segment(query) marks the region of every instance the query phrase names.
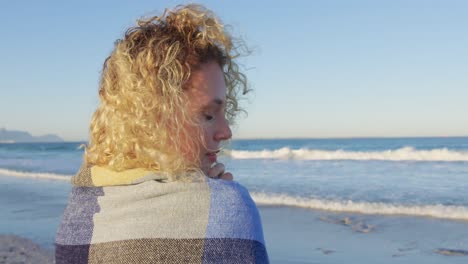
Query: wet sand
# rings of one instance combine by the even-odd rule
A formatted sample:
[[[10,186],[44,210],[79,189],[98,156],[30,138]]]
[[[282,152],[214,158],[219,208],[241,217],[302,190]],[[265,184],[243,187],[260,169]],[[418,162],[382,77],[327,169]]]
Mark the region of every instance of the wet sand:
[[[271,263],[297,264],[302,263],[382,263],[394,264],[415,263],[437,264],[444,263],[468,264],[468,221],[451,221],[439,219],[421,217],[366,215],[362,214],[338,213],[289,207],[276,207],[260,206],[260,212],[263,223],[266,243]]]
[[[17,264],[21,263],[30,264],[45,264],[54,263],[53,251],[49,250],[43,248],[29,239],[24,238],[13,235],[0,235],[0,264]]]
[[[259,210],[262,218],[267,249],[272,263],[326,263],[387,263],[391,264],[414,263],[437,264],[441,263],[456,264],[468,264],[468,222],[432,218],[391,215],[383,216],[332,212],[291,207],[271,206],[260,206]],[[56,230],[65,207],[70,186],[62,182],[46,181],[47,187],[34,181],[26,181],[12,177],[0,177],[0,206],[2,210],[0,220],[0,234],[14,234],[31,240],[25,240],[15,237],[0,235],[0,263],[48,263],[52,260],[53,244]],[[41,245],[42,249],[34,245],[31,241]]]

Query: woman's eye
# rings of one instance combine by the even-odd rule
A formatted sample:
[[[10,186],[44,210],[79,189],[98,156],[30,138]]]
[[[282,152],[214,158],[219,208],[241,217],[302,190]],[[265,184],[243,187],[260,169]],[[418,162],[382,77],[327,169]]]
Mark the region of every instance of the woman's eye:
[[[205,113],[205,119],[208,121],[210,121],[214,119],[215,118],[211,115],[206,115]]]

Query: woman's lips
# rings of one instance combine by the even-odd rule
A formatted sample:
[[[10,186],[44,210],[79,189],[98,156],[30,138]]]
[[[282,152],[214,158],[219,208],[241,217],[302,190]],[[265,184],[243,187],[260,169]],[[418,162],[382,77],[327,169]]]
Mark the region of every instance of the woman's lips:
[[[217,154],[219,151],[220,150],[214,152],[210,152],[206,154],[209,160],[209,161],[213,163],[217,161]]]
[[[216,162],[217,158],[217,155],[214,153],[211,153],[207,154],[208,158],[210,161],[211,162],[213,163]]]

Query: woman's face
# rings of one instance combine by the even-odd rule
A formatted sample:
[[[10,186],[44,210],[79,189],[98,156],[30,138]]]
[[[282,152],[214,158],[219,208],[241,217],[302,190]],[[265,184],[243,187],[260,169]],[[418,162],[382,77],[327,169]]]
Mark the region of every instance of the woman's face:
[[[206,175],[210,167],[216,161],[220,146],[221,141],[226,140],[231,138],[232,134],[225,116],[226,92],[226,86],[223,73],[220,66],[215,62],[210,62],[203,65],[191,74],[190,82],[191,82],[190,88],[186,92],[188,99],[188,104],[189,110],[201,124],[204,138],[206,145],[200,149],[200,153],[192,153],[188,149],[189,157],[198,156],[200,161],[200,167]]]

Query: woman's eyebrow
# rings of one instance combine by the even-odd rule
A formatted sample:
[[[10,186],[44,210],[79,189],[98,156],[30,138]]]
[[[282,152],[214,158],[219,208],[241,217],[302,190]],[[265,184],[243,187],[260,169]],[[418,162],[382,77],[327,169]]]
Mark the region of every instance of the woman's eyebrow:
[[[219,98],[216,98],[214,99],[206,104],[206,105],[201,108],[206,109],[213,107],[217,107],[215,108],[222,107],[225,105],[225,101],[224,100]]]

